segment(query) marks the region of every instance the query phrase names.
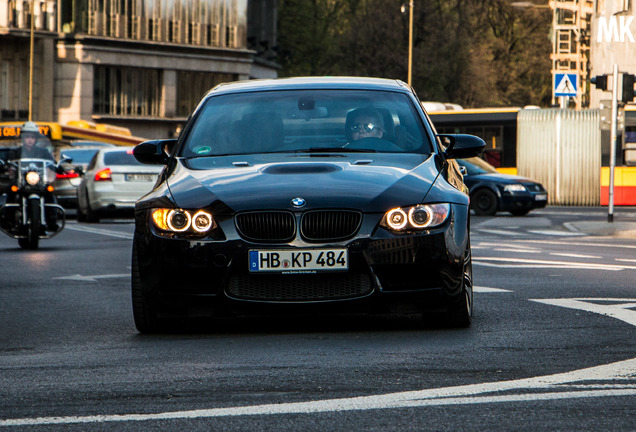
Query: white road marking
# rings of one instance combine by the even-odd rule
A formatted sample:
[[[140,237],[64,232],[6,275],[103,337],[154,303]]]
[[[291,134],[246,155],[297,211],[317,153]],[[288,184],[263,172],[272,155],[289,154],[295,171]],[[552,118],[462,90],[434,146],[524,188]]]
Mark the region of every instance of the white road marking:
[[[636,374],[636,357],[618,362],[561,373],[522,379],[401,392],[378,395],[302,402],[178,411],[149,414],[113,414],[109,415],[21,418],[0,420],[0,426],[24,426],[65,424],[173,420],[255,415],[308,414],[322,412],[336,412],[468,404],[537,401],[584,398],[636,396],[634,381]],[[533,299],[532,301],[569,308],[580,309],[616,318],[636,326],[636,310],[631,310],[636,304],[636,298],[619,299],[603,298],[577,298],[573,299]]]
[[[522,243],[536,243],[543,244],[560,245],[575,246],[598,247],[621,248],[636,249],[636,245],[625,244],[611,243],[600,243],[590,242],[563,241],[549,240],[535,240],[528,239],[524,240],[510,240],[512,241]]]
[[[579,232],[566,231],[552,230],[529,230],[526,232],[530,233],[542,235],[559,236],[586,236],[587,234]]]
[[[483,293],[499,293],[508,292],[512,292],[514,291],[503,289],[488,287],[486,287],[474,286],[473,289],[474,292]]]
[[[550,255],[577,258],[601,259],[602,257],[601,256],[589,255],[580,254],[566,253],[561,253],[551,252]]]
[[[95,282],[99,279],[116,278],[130,278],[131,274],[127,273],[125,274],[112,274],[84,276],[79,274],[70,276],[64,276],[52,278],[54,279],[65,280],[85,281]]]
[[[491,229],[478,228],[478,231],[481,232],[491,234],[497,234],[511,236],[519,236],[524,234],[522,233],[521,233],[510,231],[501,230]]]
[[[506,246],[513,248],[520,249],[528,252],[537,253],[541,252],[541,249],[533,246],[529,246],[524,244],[522,244],[523,240],[509,240],[512,244]],[[484,246],[489,248],[502,247],[501,243],[484,242],[480,242],[476,245],[480,246]],[[471,248],[475,248],[474,244]]]
[[[473,265],[478,265],[490,267],[507,268],[559,268],[578,269],[601,270],[611,271],[632,270],[636,269],[636,266],[617,265],[596,263],[586,263],[563,261],[533,260],[530,259],[495,257],[473,257]]]
[[[98,234],[117,238],[133,240],[133,234],[126,233],[118,231],[110,230],[102,228],[89,227],[82,225],[73,224],[69,224],[64,228],[76,231],[92,233],[93,234]]]
[[[496,248],[491,250],[499,252],[524,253],[532,253],[534,254],[542,252],[538,250],[526,249],[499,248]]]
[[[631,262],[636,263],[636,259],[626,259],[616,258],[615,261],[626,262]]]
[[[636,311],[629,309],[636,307],[636,298],[613,299],[611,298],[572,298],[570,299],[530,299],[533,301],[551,305],[591,312],[615,318],[636,326]]]

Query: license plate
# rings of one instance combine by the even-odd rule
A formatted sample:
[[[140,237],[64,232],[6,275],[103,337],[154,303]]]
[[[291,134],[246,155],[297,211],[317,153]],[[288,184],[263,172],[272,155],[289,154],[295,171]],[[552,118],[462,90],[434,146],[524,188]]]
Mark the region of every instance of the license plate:
[[[536,195],[535,196],[535,200],[538,201],[543,201],[547,200],[547,194],[538,194]]]
[[[249,268],[250,272],[269,272],[294,273],[313,273],[321,271],[348,270],[348,249],[295,249],[293,250],[249,250]]]
[[[148,174],[126,174],[125,176],[125,180],[128,181],[149,182],[150,182],[154,181],[155,177],[155,176]]]

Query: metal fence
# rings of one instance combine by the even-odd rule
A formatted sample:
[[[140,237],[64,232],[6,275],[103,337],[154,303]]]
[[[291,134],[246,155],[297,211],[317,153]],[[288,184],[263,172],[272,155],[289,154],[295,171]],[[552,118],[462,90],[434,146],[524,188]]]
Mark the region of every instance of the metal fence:
[[[601,145],[600,110],[596,109],[583,110],[551,109],[525,109],[519,111],[517,135],[517,170],[519,175],[529,177],[542,183],[549,193],[549,204],[560,205],[600,205],[601,165]]]

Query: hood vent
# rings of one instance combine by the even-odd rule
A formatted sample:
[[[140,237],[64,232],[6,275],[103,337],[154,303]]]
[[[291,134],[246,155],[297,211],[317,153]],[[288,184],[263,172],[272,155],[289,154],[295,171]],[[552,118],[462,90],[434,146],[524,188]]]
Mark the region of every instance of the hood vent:
[[[323,163],[290,163],[286,164],[279,164],[270,166],[264,169],[263,172],[269,174],[285,175],[286,174],[316,174],[329,173],[342,170],[339,166],[333,164]]]

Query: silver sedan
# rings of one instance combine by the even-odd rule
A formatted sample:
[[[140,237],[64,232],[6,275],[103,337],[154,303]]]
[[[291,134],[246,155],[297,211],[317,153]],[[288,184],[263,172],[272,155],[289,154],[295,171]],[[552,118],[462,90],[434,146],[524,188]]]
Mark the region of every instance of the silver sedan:
[[[132,148],[125,147],[99,149],[89,164],[77,190],[77,198],[78,206],[77,215],[78,221],[98,222],[100,217],[133,210],[136,201],[151,190],[162,168],[158,166],[143,165],[136,160],[132,153]]]

